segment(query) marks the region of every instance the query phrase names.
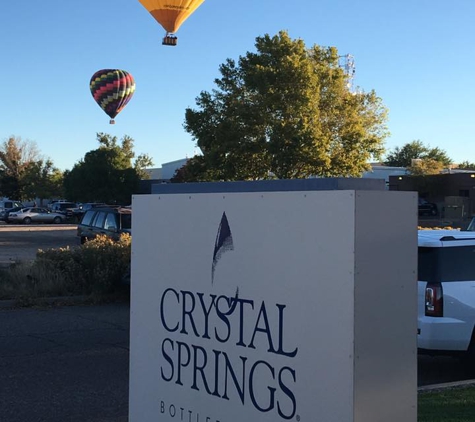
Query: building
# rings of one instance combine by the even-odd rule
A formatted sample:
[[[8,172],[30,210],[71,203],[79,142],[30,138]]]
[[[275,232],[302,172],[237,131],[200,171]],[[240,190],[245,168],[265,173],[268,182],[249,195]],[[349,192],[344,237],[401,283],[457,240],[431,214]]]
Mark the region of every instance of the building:
[[[437,204],[442,217],[450,219],[463,219],[470,218],[475,215],[475,172],[465,171],[456,171],[452,170],[452,172],[443,174],[420,176],[401,175],[397,176],[389,176],[389,189],[403,191],[417,191],[420,197]]]
[[[389,186],[389,176],[401,176],[409,174],[406,167],[392,167],[383,165],[379,163],[371,163],[371,170],[367,171],[362,174],[362,178],[369,178],[384,179],[388,188]]]
[[[168,183],[178,169],[185,165],[188,159],[187,157],[182,159],[176,160],[162,164],[163,167],[146,169],[146,171],[149,175],[149,179],[141,180],[138,194],[147,194],[151,192],[151,186],[154,184]]]
[[[141,184],[140,193],[150,193],[152,184],[168,183],[178,169],[185,165],[188,159],[187,157],[182,159],[176,160],[162,164],[162,167],[158,168],[146,169],[150,176],[149,180],[143,180]],[[407,175],[407,169],[404,167],[393,167],[385,166],[380,163],[371,163],[371,169],[362,174],[362,179],[384,179],[387,187],[389,186],[389,176]]]

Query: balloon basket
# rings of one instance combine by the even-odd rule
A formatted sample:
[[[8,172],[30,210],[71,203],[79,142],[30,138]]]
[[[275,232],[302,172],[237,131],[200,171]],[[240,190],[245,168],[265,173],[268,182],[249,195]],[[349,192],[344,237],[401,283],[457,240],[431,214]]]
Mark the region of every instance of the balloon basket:
[[[115,120],[113,119],[111,119],[109,123],[111,124],[115,124]]]
[[[168,35],[168,34],[163,38],[162,43],[162,45],[175,46],[177,45],[177,37],[173,35]]]

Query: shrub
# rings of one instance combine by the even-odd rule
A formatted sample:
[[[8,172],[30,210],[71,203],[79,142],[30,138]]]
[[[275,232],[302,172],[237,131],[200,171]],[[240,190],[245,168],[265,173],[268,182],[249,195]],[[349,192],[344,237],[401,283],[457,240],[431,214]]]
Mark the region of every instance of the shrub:
[[[42,250],[38,250],[35,260],[31,263],[22,263],[14,265],[0,273],[0,299],[24,299],[44,297],[74,295],[91,295],[98,297],[122,291],[126,283],[130,279],[131,235],[123,234],[118,241],[114,241],[104,236],[100,236],[76,248],[65,248]]]
[[[76,288],[75,290],[73,284],[67,282],[58,272],[51,271],[51,265],[35,265],[31,263],[21,262],[11,266],[10,268],[3,270],[0,279],[0,299],[22,299],[22,300],[41,297],[61,296],[79,294]]]
[[[82,273],[81,280],[85,287],[91,289],[91,293],[103,294],[112,292],[128,278],[130,273],[131,245],[131,237],[127,234],[122,234],[119,240],[115,241],[105,236],[100,236],[91,241],[86,242],[79,250],[78,262]]]

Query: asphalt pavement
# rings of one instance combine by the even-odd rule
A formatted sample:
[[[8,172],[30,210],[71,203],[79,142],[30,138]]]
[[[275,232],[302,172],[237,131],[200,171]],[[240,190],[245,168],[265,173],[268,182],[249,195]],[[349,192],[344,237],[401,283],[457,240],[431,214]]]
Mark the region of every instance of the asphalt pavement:
[[[129,313],[129,304],[112,304],[97,306],[73,306],[37,309],[0,309],[0,422],[126,422],[128,418]]]

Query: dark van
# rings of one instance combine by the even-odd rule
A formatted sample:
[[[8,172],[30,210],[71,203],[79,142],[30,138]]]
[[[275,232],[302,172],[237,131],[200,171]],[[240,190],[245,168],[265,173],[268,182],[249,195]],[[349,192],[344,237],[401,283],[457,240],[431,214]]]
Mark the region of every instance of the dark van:
[[[94,239],[97,235],[105,235],[115,240],[119,240],[121,233],[126,233],[131,234],[131,227],[132,211],[130,207],[116,207],[112,208],[94,208],[85,212],[77,228],[77,235],[80,239],[81,244],[83,244],[88,240]]]

